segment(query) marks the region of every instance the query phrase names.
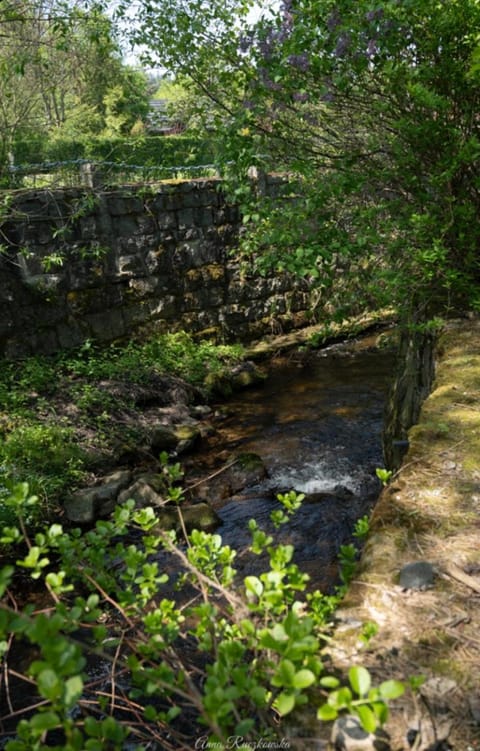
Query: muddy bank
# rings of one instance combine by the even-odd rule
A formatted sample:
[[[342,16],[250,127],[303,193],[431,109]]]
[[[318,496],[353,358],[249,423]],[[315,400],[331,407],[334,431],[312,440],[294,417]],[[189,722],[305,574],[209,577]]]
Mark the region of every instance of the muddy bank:
[[[374,511],[369,539],[363,553],[360,570],[338,615],[335,650],[328,650],[336,666],[343,669],[352,664],[363,664],[369,668],[376,683],[392,678],[405,680],[414,675],[423,675],[426,682],[415,697],[408,693],[394,704],[387,728],[392,736],[392,748],[436,751],[477,749],[480,744],[480,547],[480,321],[451,322],[441,336],[437,349],[436,374],[432,392],[422,407],[418,424],[408,432],[409,449],[399,470],[382,493]],[[399,573],[407,563],[425,561],[433,567],[433,585],[423,589],[401,587]],[[379,631],[365,647],[358,638],[363,622],[375,622]]]

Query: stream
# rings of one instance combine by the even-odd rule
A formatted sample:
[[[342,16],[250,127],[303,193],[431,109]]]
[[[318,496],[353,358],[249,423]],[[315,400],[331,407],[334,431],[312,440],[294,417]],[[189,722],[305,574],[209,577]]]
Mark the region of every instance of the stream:
[[[217,407],[213,434],[203,442],[193,461],[192,475],[195,480],[195,467],[214,471],[233,454],[252,452],[259,455],[267,468],[268,477],[227,499],[209,499],[222,521],[218,531],[224,542],[240,551],[236,561],[239,572],[258,573],[265,562],[245,553],[249,541],[248,520],[253,517],[266,532],[274,533],[270,512],[280,507],[275,494],[293,489],[306,496],[301,508],[275,535],[276,542],[293,544],[296,550],[294,559],[311,578],[312,585],[325,591],[331,590],[338,578],[337,558],[340,546],[351,542],[355,522],[372,509],[381,487],[374,470],[383,466],[381,437],[385,399],[394,368],[394,355],[374,348],[376,337],[372,336],[353,342],[338,344],[304,355],[292,354],[276,360],[264,385],[243,391]]]
[[[212,407],[209,427],[199,449],[185,460],[186,486],[195,488],[201,501],[200,487],[221,521],[216,531],[224,542],[237,551],[235,566],[240,575],[259,573],[268,569],[267,555],[257,556],[247,551],[251,540],[247,522],[253,517],[261,528],[274,536],[275,543],[293,544],[295,551],[294,561],[310,576],[309,587],[329,593],[338,582],[338,555],[340,546],[351,542],[356,520],[371,511],[381,487],[374,469],[383,466],[381,439],[384,404],[394,365],[393,353],[374,349],[376,335],[353,342],[339,344],[317,351],[291,353],[271,362],[269,376],[264,384],[242,391]],[[239,453],[258,454],[266,468],[266,477],[234,493],[220,492],[223,474],[221,468]],[[15,710],[0,732],[0,749],[14,735],[15,719],[38,699],[17,673],[11,676],[9,691]],[[280,507],[276,494],[293,490],[305,494],[305,501],[289,522],[276,531],[270,519],[271,511]],[[92,655],[88,661],[89,690],[107,697],[112,690],[111,663]],[[10,664],[17,668],[33,655],[24,641],[10,655]],[[164,551],[158,554],[166,570],[173,573],[172,583],[178,573],[178,564]],[[216,495],[209,492],[213,475],[219,483]],[[124,678],[120,673],[115,679],[116,690],[122,690]],[[6,697],[0,694],[0,706]]]

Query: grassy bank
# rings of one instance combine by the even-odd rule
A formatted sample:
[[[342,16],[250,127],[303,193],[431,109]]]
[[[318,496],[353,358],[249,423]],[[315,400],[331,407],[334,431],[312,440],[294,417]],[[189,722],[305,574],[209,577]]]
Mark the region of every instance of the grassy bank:
[[[197,391],[197,398],[208,398],[208,385],[216,376],[241,358],[241,346],[220,346],[207,342],[196,342],[185,333],[157,336],[144,343],[131,343],[100,348],[88,341],[81,349],[54,357],[34,357],[18,362],[2,362],[0,377],[0,466],[3,479],[28,482],[32,491],[42,497],[46,508],[57,502],[63,492],[84,482],[95,467],[111,461],[119,442],[125,447],[141,441],[142,431],[139,415],[143,404],[154,401],[159,404],[166,403],[165,391],[172,385],[165,377],[180,379]]]
[[[480,322],[463,320],[449,323],[440,339],[434,388],[423,406],[419,422],[409,432],[410,448],[401,468],[386,487],[374,512],[369,539],[363,554],[360,572],[352,586],[340,614],[341,626],[336,635],[335,661],[340,667],[359,660],[370,668],[377,680],[387,675],[401,680],[410,675],[421,673],[426,680],[414,702],[407,694],[394,711],[388,727],[393,737],[392,748],[406,748],[408,733],[418,749],[435,748],[475,749],[480,745],[479,712],[480,680],[478,670],[480,656],[478,599],[480,591],[480,555],[478,541],[480,501]],[[405,564],[424,560],[432,564],[436,574],[433,587],[423,591],[414,589],[404,590],[399,586],[399,572]],[[379,629],[366,648],[358,641],[358,630],[349,624],[361,620],[375,622]]]

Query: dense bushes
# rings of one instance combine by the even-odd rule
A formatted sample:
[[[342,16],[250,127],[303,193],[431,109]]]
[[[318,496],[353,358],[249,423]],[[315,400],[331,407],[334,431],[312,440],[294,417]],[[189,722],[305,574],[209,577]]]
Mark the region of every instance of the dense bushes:
[[[21,641],[34,647],[22,660],[31,700],[19,710],[6,681],[2,717],[8,735],[6,751],[43,751],[51,747],[62,751],[146,749],[152,747],[169,749],[226,748],[230,738],[238,739],[234,747],[246,751],[255,743],[275,744],[290,734],[281,719],[311,700],[320,721],[331,721],[341,712],[355,713],[365,729],[371,731],[388,718],[388,701],[402,695],[405,685],[392,679],[372,688],[370,674],[363,666],[351,666],[348,686],[341,687],[338,677],[328,674],[322,651],[332,610],[344,594],[345,584],[331,597],[307,590],[308,578],[293,561],[294,546],[277,544],[251,519],[251,553],[265,556],[264,574],[239,578],[234,567],[237,551],[223,544],[220,536],[195,530],[183,540],[162,532],[152,507],[135,511],[133,500],[116,510],[113,520],[98,522],[94,529],[65,531],[59,524],[51,524],[35,534],[26,530],[25,518],[34,502],[25,483],[14,486],[5,501],[17,517],[17,524],[2,529],[0,542],[13,552],[17,563],[0,568],[0,653],[6,656],[6,675],[17,673],[15,646]],[[45,603],[40,611],[19,607],[15,580],[26,573],[41,586]],[[277,496],[282,507],[276,526],[287,522],[302,498]],[[165,499],[177,498],[178,473],[164,463]],[[172,563],[165,567],[166,552]]]
[[[181,135],[170,136],[150,136],[134,138],[106,137],[42,140],[41,137],[16,141],[14,151],[16,165],[38,164],[45,162],[59,162],[80,160],[107,161],[142,166],[166,166],[164,167],[210,164],[214,157],[214,145],[212,141]]]

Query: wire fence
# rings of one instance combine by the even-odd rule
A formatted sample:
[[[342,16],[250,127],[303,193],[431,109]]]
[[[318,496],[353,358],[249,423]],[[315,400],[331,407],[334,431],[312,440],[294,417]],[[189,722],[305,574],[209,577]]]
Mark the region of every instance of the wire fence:
[[[181,179],[188,179],[217,176],[218,172],[215,166],[211,164],[203,165],[166,166],[158,165],[134,165],[123,162],[113,162],[105,161],[99,162],[83,159],[74,160],[10,166],[7,171],[9,188],[55,188],[76,187],[105,188],[128,184],[144,184]]]

